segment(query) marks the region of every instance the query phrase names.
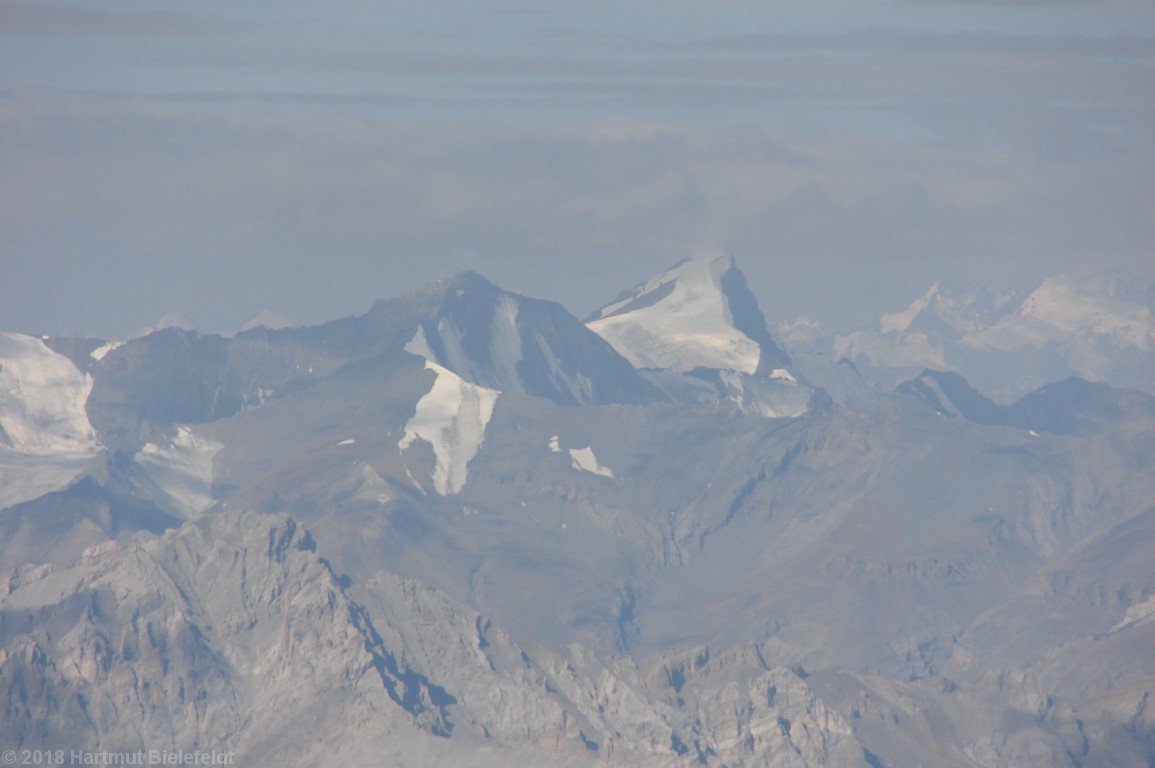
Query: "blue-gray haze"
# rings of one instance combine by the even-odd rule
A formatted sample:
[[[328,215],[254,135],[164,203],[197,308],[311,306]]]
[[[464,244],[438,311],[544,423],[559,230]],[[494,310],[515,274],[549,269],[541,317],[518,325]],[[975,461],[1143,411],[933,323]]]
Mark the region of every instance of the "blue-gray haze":
[[[121,337],[177,309],[211,331],[233,329],[267,306],[303,323],[348,314],[417,283],[470,267],[511,289],[560,301],[580,316],[621,289],[696,251],[734,252],[772,323],[806,313],[837,329],[906,304],[938,276],[1027,284],[1051,273],[1112,266],[1155,278],[1155,152],[1155,7],[1144,0],[772,2],[682,0],[569,3],[452,2],[432,4],[145,0],[0,1],[0,328]]]

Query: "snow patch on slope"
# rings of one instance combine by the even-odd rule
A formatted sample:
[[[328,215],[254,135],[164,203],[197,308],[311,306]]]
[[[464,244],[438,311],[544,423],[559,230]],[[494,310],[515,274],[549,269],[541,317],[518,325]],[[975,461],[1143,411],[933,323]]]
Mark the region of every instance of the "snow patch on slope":
[[[588,403],[594,401],[594,385],[592,380],[581,371],[567,372],[561,361],[542,334],[535,332],[534,339],[542,353],[549,371],[550,378],[555,384],[569,393],[578,403]]]
[[[97,447],[97,436],[87,417],[85,404],[92,387],[92,378],[81,371],[66,357],[51,350],[39,339],[20,334],[0,332],[0,440],[21,453],[40,455],[93,452]]]
[[[518,365],[523,358],[521,334],[518,324],[519,309],[517,300],[512,296],[503,294],[496,299],[490,321],[490,329],[487,361],[482,362],[486,355],[480,350],[467,348],[466,331],[456,325],[451,319],[443,317],[438,320],[435,332],[445,354],[440,357],[433,352],[423,328],[419,328],[413,339],[405,346],[405,350],[441,364],[451,370],[459,371],[478,381],[495,382],[516,382],[520,380]]]
[[[1111,628],[1110,633],[1114,633],[1133,626],[1149,623],[1155,616],[1155,594],[1143,602],[1131,605],[1127,608],[1124,616],[1116,625]]]
[[[518,323],[518,303],[513,296],[502,294],[497,299],[491,324],[490,347],[492,365],[497,381],[520,381],[520,376],[517,366],[522,359],[522,341]]]
[[[684,372],[699,368],[728,369],[752,374],[757,369],[761,354],[759,344],[736,328],[721,285],[722,275],[734,265],[729,256],[713,256],[689,260],[646,282],[600,312],[600,316],[586,324],[638,368],[666,368]]]
[[[109,342],[93,350],[90,354],[91,359],[95,361],[102,361],[106,355],[122,345],[124,342],[115,341],[113,342]]]
[[[610,478],[614,477],[612,470],[600,464],[597,459],[591,447],[587,447],[579,449],[568,449],[573,468],[579,470]]]
[[[466,482],[468,463],[477,453],[485,437],[485,432],[500,392],[469,383],[451,371],[427,359],[424,367],[437,375],[432,387],[418,402],[415,414],[405,426],[404,435],[397,445],[404,451],[418,438],[432,445],[437,464],[432,477],[435,491],[441,495],[459,492]]]
[[[214,474],[213,463],[215,456],[223,447],[221,443],[196,434],[186,426],[179,426],[174,436],[164,446],[147,442],[136,455],[135,460],[149,478],[158,485],[189,518],[204,511],[213,503],[212,487]]]
[[[460,371],[467,374],[472,378],[477,378],[477,373],[471,360],[464,347],[464,333],[450,320],[443,317],[438,320],[436,335],[441,341],[444,351],[444,355],[442,361],[448,369]],[[439,358],[430,351],[428,355],[423,355],[427,360],[435,361]],[[419,349],[419,343],[411,342],[415,349]],[[429,349],[427,342],[425,347]]]
[[[937,379],[933,376],[922,376],[918,381],[924,386],[928,388],[946,414],[952,416],[958,417],[962,415],[948,394],[944,392]]]
[[[765,378],[724,370],[718,373],[724,400],[735,405],[741,412],[768,418],[790,418],[799,416],[806,412],[811,395],[811,389],[798,384],[794,377],[783,369],[775,369],[775,375]]]

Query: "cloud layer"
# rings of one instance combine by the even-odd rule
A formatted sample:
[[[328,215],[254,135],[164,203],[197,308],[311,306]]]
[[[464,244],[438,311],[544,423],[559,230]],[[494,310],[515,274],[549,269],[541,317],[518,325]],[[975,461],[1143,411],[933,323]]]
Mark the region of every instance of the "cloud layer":
[[[0,227],[5,264],[3,323],[29,318],[48,331],[123,332],[174,308],[235,325],[264,305],[292,310],[295,317],[320,319],[361,309],[374,299],[468,266],[516,288],[563,301],[579,312],[693,250],[723,248],[735,252],[776,319],[802,312],[836,321],[849,319],[833,307],[867,285],[881,295],[850,302],[865,312],[881,311],[938,275],[978,271],[1009,279],[1078,266],[1091,254],[1140,263],[1155,235],[1149,212],[1151,168],[1130,153],[1130,140],[1026,123],[1008,144],[945,146],[837,133],[805,136],[632,121],[512,128],[272,115],[239,118],[200,107],[160,106],[149,102],[49,104],[14,102],[0,106],[0,165],[8,182],[0,190]],[[108,299],[127,291],[133,297],[120,317]],[[69,297],[39,312],[45,293]]]
[[[361,310],[374,299],[469,266],[513,288],[562,301],[579,313],[697,249],[734,251],[773,320],[805,313],[839,326],[900,306],[940,275],[1029,281],[1065,269],[1115,265],[1152,277],[1155,197],[1155,40],[1141,33],[1154,11],[1141,3],[1063,4],[1043,10],[1028,4],[912,3],[706,4],[701,2],[541,4],[531,13],[508,13],[481,0],[407,12],[346,0],[326,11],[292,0],[280,5],[163,2],[112,9],[83,0],[74,5],[0,3],[0,71],[7,72],[0,112],[0,328],[122,335],[176,308],[215,328],[235,327],[266,305],[305,322]]]

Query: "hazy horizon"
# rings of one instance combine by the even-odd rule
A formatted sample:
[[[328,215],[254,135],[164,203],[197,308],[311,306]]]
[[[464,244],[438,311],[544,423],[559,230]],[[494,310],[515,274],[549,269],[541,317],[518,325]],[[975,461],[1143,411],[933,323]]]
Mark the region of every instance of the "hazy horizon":
[[[122,337],[177,310],[209,330],[233,330],[266,307],[305,325],[364,311],[373,301],[469,267],[510,290],[558,301],[580,317],[623,290],[700,250],[732,252],[771,322],[807,315],[838,331],[908,305],[938,278],[1030,287],[1049,275],[1111,267],[1155,281],[1154,154],[1155,9],[1144,3],[845,2],[706,5],[698,2],[509,6],[481,1],[418,9],[349,2],[329,6],[79,0],[73,3],[0,3],[0,173],[0,328],[36,333]]]

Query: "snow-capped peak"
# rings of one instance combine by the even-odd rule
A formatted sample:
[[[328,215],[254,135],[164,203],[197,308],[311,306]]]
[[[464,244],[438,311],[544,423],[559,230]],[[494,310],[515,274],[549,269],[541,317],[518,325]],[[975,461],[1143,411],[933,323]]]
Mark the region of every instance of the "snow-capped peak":
[[[132,338],[138,338],[150,335],[155,332],[172,328],[182,330],[193,331],[198,330],[197,323],[189,318],[180,311],[174,311],[166,314],[159,319],[155,325],[148,326],[138,329],[132,336]]]
[[[700,368],[731,370],[749,374],[784,366],[789,360],[768,333],[763,316],[731,256],[723,253],[688,259],[625,293],[592,315],[586,324],[638,368],[662,368],[685,372]]]
[[[879,321],[881,333],[902,332],[907,330],[918,315],[925,310],[939,291],[939,284],[936,280],[925,294],[905,309],[899,312],[882,315]]]
[[[1015,314],[991,328],[987,335],[994,346],[1005,336],[1032,337],[1042,342],[1079,333],[1111,338],[1118,346],[1150,350],[1155,349],[1155,318],[1149,308],[1094,289],[1101,287],[1091,280],[1086,284],[1066,276],[1058,276],[1047,279],[1027,297]]]
[[[294,323],[279,313],[268,308],[264,309],[239,329],[239,332],[243,332],[257,328],[263,327],[269,330],[277,330],[294,327]]]
[[[848,357],[879,385],[889,389],[921,368],[959,371],[980,390],[1006,404],[1047,383],[1071,376],[1149,391],[1155,378],[1155,314],[1152,299],[1155,289],[1138,278],[1100,272],[1082,278],[1063,275],[1047,278],[1030,291],[995,289],[976,285],[939,283],[904,310],[882,316],[875,332],[857,332],[833,338],[833,354]]]
[[[1025,295],[1020,291],[995,290],[979,285],[964,283],[943,283],[936,280],[923,295],[902,311],[882,315],[879,319],[879,333],[885,334],[925,333],[931,331],[938,333],[945,332],[953,336],[962,336],[989,326],[1012,312]]]

